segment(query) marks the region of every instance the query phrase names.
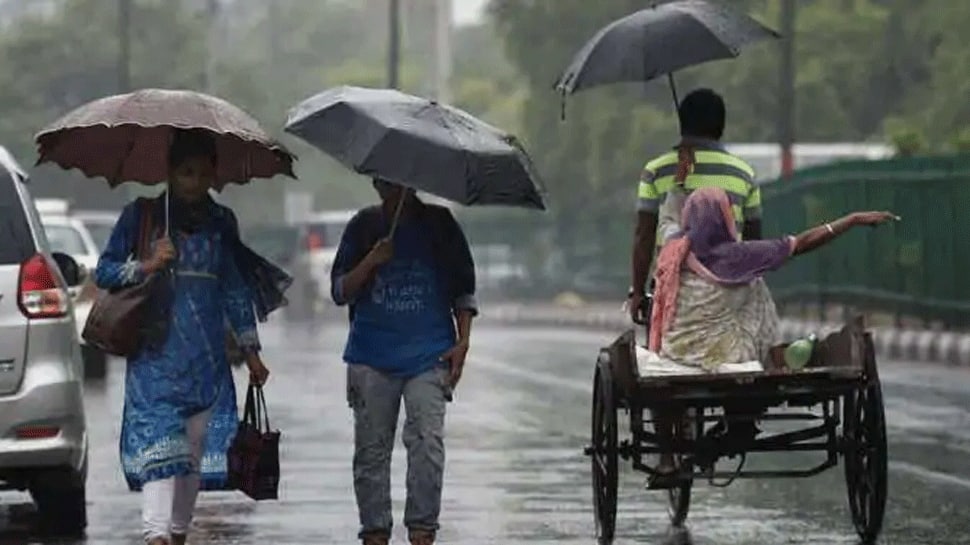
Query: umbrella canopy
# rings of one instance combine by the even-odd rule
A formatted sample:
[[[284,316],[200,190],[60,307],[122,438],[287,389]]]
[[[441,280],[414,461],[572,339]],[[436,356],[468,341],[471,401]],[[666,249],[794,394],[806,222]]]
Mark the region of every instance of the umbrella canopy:
[[[168,179],[168,150],[175,129],[202,129],[212,133],[216,143],[217,169],[215,189],[220,190],[228,183],[246,183],[253,177],[266,178],[281,174],[295,178],[291,165],[295,157],[284,146],[270,137],[250,115],[225,100],[198,92],[183,90],[144,89],[130,93],[101,98],[78,107],[39,132],[35,137],[39,154],[38,164],[53,162],[66,169],[78,168],[89,177],[104,177],[113,188],[126,180],[149,184],[164,182]]]
[[[529,157],[516,138],[456,108],[395,90],[340,86],[310,97],[291,110],[285,130],[305,140],[357,173],[380,178],[465,205],[506,205],[546,209],[536,187],[541,184]]]
[[[570,64],[560,77],[555,86],[564,96],[599,85],[623,82],[647,81],[683,68],[718,59],[737,57],[742,47],[757,40],[780,37],[779,33],[764,26],[745,14],[706,0],[681,0],[647,8],[615,21],[603,28],[578,51]]]

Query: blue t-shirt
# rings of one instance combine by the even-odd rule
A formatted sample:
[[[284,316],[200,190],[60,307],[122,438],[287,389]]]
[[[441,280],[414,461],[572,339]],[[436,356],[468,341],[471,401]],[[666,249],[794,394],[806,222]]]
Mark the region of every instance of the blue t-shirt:
[[[373,282],[357,298],[343,359],[348,363],[365,364],[396,376],[415,376],[439,364],[439,357],[454,345],[456,337],[449,303],[441,291],[435,268],[431,240],[427,229],[417,223],[401,221],[394,235],[392,260],[377,269]]]

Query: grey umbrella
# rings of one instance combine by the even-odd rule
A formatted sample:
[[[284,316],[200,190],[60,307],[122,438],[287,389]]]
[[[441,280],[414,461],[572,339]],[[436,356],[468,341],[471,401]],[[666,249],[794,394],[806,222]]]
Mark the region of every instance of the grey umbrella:
[[[456,108],[395,90],[340,86],[325,91],[305,100],[291,110],[285,131],[297,136],[330,155],[345,166],[361,174],[378,177],[464,205],[508,205],[545,210],[545,206],[536,186],[541,184],[529,157],[515,137]]]
[[[781,34],[764,26],[745,14],[707,0],[680,0],[650,7],[617,20],[603,28],[578,51],[555,85],[564,97],[595,86],[613,83],[647,81],[668,74],[673,89],[672,73],[676,70],[714,60],[737,57],[742,47],[754,41],[769,38],[779,38]],[[677,101],[675,88],[673,100]]]

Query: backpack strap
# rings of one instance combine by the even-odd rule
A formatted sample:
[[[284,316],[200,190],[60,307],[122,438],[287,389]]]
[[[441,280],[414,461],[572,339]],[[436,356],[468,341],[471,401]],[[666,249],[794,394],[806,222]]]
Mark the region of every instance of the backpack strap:
[[[154,226],[153,201],[150,199],[141,198],[137,200],[139,211],[139,223],[136,244],[134,250],[134,254],[137,259],[143,259],[149,256],[151,248],[152,237]]]

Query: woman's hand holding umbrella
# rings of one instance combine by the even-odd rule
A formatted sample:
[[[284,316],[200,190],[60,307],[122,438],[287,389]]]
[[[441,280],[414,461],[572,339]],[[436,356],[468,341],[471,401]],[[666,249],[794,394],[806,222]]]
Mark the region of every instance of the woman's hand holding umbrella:
[[[375,268],[388,262],[393,256],[393,246],[391,240],[388,238],[382,238],[373,246],[365,258],[373,268]]]
[[[163,269],[176,258],[176,252],[174,246],[169,238],[165,237],[157,240],[152,256],[142,265],[147,273],[153,273]]]
[[[386,237],[377,241],[358,263],[348,272],[344,275],[342,283],[342,297],[346,300],[353,300],[361,289],[372,280],[378,268],[392,259],[393,255],[393,245],[390,238]]]

